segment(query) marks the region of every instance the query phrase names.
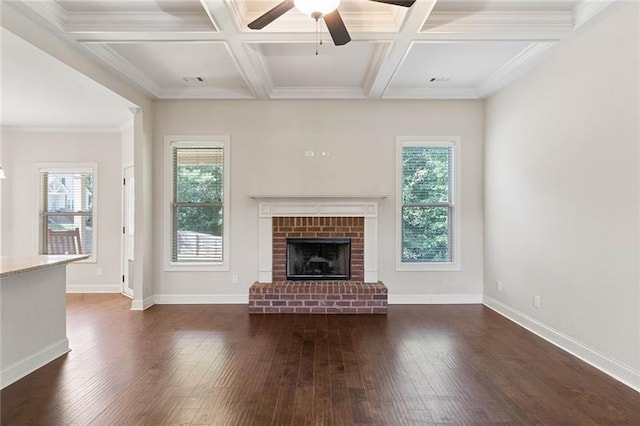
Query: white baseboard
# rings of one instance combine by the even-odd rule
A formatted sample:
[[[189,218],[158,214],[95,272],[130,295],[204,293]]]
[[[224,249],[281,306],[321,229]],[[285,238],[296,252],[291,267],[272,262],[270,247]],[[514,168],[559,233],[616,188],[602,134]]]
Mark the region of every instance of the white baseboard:
[[[156,304],[248,304],[248,294],[208,294],[204,295],[190,294],[167,294],[161,295],[155,295],[154,300]]]
[[[640,392],[640,371],[634,369],[593,349],[588,347],[579,341],[554,329],[539,321],[500,302],[488,296],[484,296],[484,305],[563,350],[573,355],[633,389]]]
[[[69,293],[120,293],[122,290],[122,284],[95,284],[87,285],[77,284],[69,285],[69,283],[66,287],[66,292]]]
[[[44,348],[36,353],[16,361],[5,368],[0,373],[0,390],[8,386],[34,371],[61,356],[69,352],[69,342],[67,338],[61,340]]]
[[[482,294],[388,294],[388,304],[482,304]]]
[[[141,311],[145,310],[154,305],[154,296],[150,296],[142,300],[133,298],[131,306],[131,310],[137,311]]]

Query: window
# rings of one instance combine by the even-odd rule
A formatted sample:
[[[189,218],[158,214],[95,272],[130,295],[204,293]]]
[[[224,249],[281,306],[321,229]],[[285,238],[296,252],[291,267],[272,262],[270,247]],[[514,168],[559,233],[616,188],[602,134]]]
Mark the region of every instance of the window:
[[[209,266],[227,267],[228,229],[227,201],[228,197],[228,154],[224,140],[177,140],[168,137],[171,177],[171,189],[170,240],[169,267],[184,266],[188,267]]]
[[[439,141],[413,137],[408,140],[400,137],[398,142],[399,192],[398,200],[399,208],[399,249],[398,270],[435,270],[458,269],[459,254],[457,236],[459,207],[456,201],[456,142],[447,140]]]
[[[41,196],[40,213],[40,253],[53,255],[66,254],[95,254],[96,229],[95,210],[96,167],[86,168],[73,167],[67,168],[40,168],[40,192]]]

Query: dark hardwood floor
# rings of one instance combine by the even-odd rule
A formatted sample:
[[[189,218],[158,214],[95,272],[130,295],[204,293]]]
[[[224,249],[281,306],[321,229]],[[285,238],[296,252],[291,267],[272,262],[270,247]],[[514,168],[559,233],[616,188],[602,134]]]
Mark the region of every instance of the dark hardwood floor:
[[[248,315],[244,305],[166,305],[153,307],[145,312],[129,312],[130,300],[116,295],[69,295],[68,300],[68,331],[72,352],[1,391],[1,425],[117,424],[324,425],[539,424],[549,425],[640,424],[640,393],[635,392],[480,305],[436,306],[389,306],[389,315]]]

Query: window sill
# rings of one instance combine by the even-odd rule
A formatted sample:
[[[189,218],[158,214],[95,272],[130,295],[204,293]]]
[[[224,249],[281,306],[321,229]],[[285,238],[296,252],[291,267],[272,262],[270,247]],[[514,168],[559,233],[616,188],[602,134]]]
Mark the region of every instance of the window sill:
[[[408,263],[398,262],[396,265],[396,271],[405,272],[430,272],[453,271],[460,271],[461,267],[459,263]]]
[[[224,263],[211,263],[189,262],[170,262],[164,265],[164,272],[224,272],[230,270],[228,264]]]

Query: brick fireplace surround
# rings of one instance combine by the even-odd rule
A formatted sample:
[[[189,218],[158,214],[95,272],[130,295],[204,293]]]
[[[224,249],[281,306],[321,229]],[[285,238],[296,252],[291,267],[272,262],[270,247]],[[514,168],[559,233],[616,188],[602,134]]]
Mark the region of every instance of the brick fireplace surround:
[[[251,286],[249,292],[249,313],[256,314],[276,313],[333,314],[387,314],[387,287],[377,280],[377,203],[365,202],[361,199],[349,200],[341,198],[337,200],[313,199],[309,197],[292,199],[288,198],[275,200],[271,198],[260,204],[260,281]],[[286,238],[351,238],[351,278],[347,281],[286,281]]]
[[[273,217],[273,281],[286,281],[286,239],[295,237],[312,238],[351,238],[351,281],[364,281],[364,217]]]

